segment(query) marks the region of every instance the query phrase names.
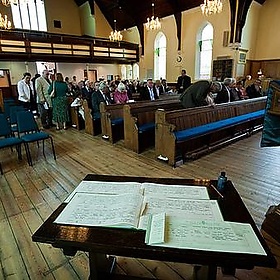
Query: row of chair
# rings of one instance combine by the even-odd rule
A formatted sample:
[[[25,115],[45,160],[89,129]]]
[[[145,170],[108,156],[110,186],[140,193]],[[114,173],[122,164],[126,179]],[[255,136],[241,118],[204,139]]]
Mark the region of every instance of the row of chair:
[[[21,152],[21,144],[24,145],[29,166],[32,166],[32,159],[30,150],[29,143],[36,142],[39,148],[39,141],[42,141],[43,147],[43,154],[45,157],[44,146],[44,140],[50,139],[54,159],[56,160],[56,157],[53,140],[50,134],[40,131],[32,113],[33,112],[22,110],[17,106],[11,106],[8,118],[6,114],[0,114],[0,149],[10,147],[12,148],[15,147],[18,153],[18,159],[22,159]],[[0,171],[3,175],[3,170],[0,162]],[[11,114],[11,108],[15,111]]]

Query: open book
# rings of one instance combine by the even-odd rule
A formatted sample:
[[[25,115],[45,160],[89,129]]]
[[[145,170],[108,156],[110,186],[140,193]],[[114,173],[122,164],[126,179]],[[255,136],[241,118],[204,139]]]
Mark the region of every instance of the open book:
[[[93,181],[83,181],[65,201],[67,205],[55,221],[55,223],[85,226],[109,226],[127,228],[138,228],[145,229],[147,224],[145,218],[148,213],[157,213],[163,210],[156,201],[160,198],[160,205],[165,205],[167,213],[177,211],[198,218],[209,216],[209,219],[215,218],[222,219],[218,205],[216,201],[210,201],[206,187],[200,186],[180,186],[145,183],[142,184],[138,183],[101,182]]]
[[[210,200],[208,195],[207,188],[202,186],[180,186],[146,183],[141,184],[130,182],[123,183],[115,182],[83,181],[65,201],[67,205],[54,222],[56,223],[83,226],[96,226],[141,229],[146,229],[146,244],[153,246],[170,247],[177,248],[224,252],[266,255],[266,253],[261,245],[250,224],[228,222],[224,221],[216,200]]]

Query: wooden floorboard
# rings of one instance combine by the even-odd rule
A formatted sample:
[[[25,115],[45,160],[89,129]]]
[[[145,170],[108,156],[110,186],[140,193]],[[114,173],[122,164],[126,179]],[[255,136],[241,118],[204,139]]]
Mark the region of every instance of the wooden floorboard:
[[[136,154],[124,148],[124,142],[120,141],[113,145],[105,141],[99,136],[92,136],[76,130],[59,131],[49,130],[54,139],[57,157],[55,162],[49,143],[45,143],[45,158],[42,152],[42,145],[38,148],[36,144],[31,147],[33,163],[33,167],[28,166],[25,151],[21,163],[17,159],[16,152],[9,149],[0,151],[0,157],[4,172],[0,179],[0,279],[6,280],[17,279],[26,279],[37,280],[44,279],[67,280],[88,279],[88,254],[79,251],[74,257],[66,257],[61,250],[54,248],[50,245],[31,242],[31,236],[36,230],[88,173],[132,176],[197,178],[215,179],[222,170],[226,171],[228,178],[232,180],[259,228],[263,222],[265,214],[269,206],[280,203],[280,147],[268,148],[259,148],[261,133],[256,134],[195,160],[175,168],[155,159],[155,153],[153,147],[140,154]],[[154,279],[179,280],[191,279],[193,269],[192,265],[118,257],[114,276],[111,279]],[[223,276],[219,269],[217,279],[233,279],[280,280],[280,271],[279,266],[275,269],[257,267],[252,270],[237,270],[236,277]],[[278,243],[264,232],[265,238],[278,261],[280,261],[280,248]]]

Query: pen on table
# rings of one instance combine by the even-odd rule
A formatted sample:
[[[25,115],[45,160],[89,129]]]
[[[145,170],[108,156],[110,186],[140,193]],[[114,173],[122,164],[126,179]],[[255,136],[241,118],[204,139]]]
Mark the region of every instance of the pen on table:
[[[210,184],[210,185],[217,193],[221,198],[225,198],[224,197],[217,189],[214,185]]]

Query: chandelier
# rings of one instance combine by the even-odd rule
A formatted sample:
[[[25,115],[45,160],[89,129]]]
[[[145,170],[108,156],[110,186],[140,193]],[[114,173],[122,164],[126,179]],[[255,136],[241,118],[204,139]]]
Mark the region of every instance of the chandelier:
[[[121,33],[121,32],[116,30],[116,20],[114,20],[114,28],[115,30],[110,33],[109,37],[110,41],[121,41],[123,37]]]
[[[18,4],[19,0],[1,0],[1,3],[5,6],[7,7],[11,5],[12,4]]]
[[[0,12],[0,28],[3,29],[10,29],[11,27],[11,22],[8,20],[7,15],[4,15],[4,18]]]
[[[0,0],[3,5],[7,7],[11,5],[11,4],[18,5],[19,3],[23,3],[28,4],[30,0]]]
[[[146,30],[157,30],[161,28],[161,24],[158,17],[154,18],[154,3],[152,3],[152,15],[151,19],[149,18],[147,18],[147,22],[145,24]]]
[[[221,13],[223,5],[221,0],[204,0],[204,3],[200,5],[202,11],[202,15],[203,14],[207,16],[218,13]]]

